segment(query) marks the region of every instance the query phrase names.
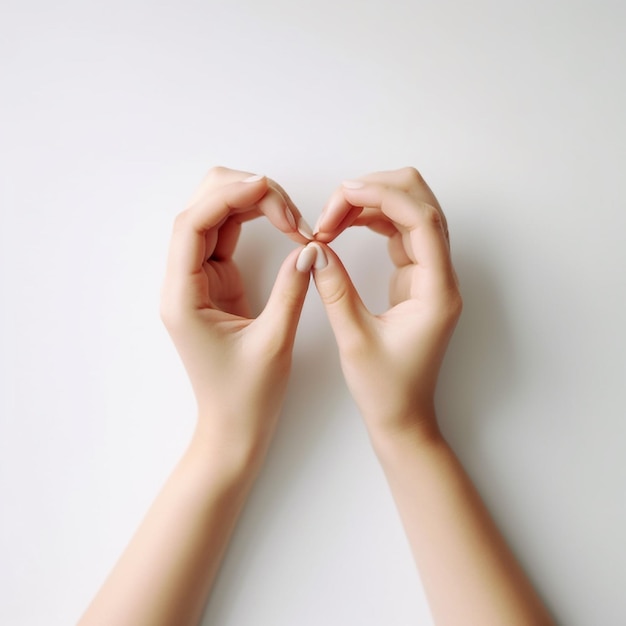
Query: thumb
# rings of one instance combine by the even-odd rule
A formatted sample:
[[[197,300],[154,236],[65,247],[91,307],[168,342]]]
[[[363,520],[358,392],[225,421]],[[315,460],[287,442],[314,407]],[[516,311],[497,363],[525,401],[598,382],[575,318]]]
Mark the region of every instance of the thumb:
[[[297,327],[309,284],[310,275],[309,271],[299,271],[296,266],[298,257],[304,248],[300,248],[291,252],[287,257],[280,268],[270,295],[264,309],[255,321],[255,325],[267,329],[268,336],[278,337],[280,346],[291,346],[295,338]]]
[[[362,301],[344,266],[336,254],[328,246],[316,242],[308,246],[318,246],[318,257],[313,272],[315,284],[326,311],[338,345],[340,349],[355,345],[361,340],[368,324],[371,315]]]

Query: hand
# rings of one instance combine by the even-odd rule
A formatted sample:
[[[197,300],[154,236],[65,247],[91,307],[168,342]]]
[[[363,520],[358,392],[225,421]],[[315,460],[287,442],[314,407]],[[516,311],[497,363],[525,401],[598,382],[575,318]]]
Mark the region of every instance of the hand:
[[[314,270],[315,283],[326,308],[338,345],[342,367],[347,383],[373,438],[407,430],[429,435],[438,432],[434,409],[434,396],[437,379],[446,348],[462,309],[462,302],[455,273],[451,261],[446,220],[436,199],[417,171],[412,168],[371,174],[356,181],[347,181],[332,196],[318,222],[316,240],[327,243],[349,225],[365,225],[389,237],[389,254],[396,268],[390,284],[391,309],[375,317],[364,306],[345,269],[335,254],[327,247],[328,265]]]
[[[229,453],[247,461],[262,457],[271,437],[282,402],[290,367],[293,341],[309,281],[308,266],[304,272],[295,270],[298,250],[289,255],[280,269],[272,292],[264,310],[256,319],[250,319],[250,311],[240,275],[233,258],[242,223],[264,214],[273,225],[299,243],[306,243],[312,237],[298,211],[284,191],[271,180],[224,168],[213,168],[208,174],[186,209],[176,217],[161,300],[161,315],[181,357],[191,382],[198,405],[198,436],[221,453]]]

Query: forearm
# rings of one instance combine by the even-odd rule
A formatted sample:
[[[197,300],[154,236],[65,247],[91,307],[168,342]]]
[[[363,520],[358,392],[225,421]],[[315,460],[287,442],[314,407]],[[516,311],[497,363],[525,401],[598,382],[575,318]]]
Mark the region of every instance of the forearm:
[[[195,437],[154,502],[129,545],[81,620],[79,626],[111,625],[124,626],[194,625],[200,620],[205,602],[234,526],[256,473],[254,467],[208,448],[200,437]]]
[[[471,481],[453,452],[440,435],[420,436],[406,433],[401,436],[373,438],[374,445],[388,480],[417,563],[435,622],[438,626],[475,624],[499,626],[503,624],[514,626],[540,626],[554,623],[501,536]]]

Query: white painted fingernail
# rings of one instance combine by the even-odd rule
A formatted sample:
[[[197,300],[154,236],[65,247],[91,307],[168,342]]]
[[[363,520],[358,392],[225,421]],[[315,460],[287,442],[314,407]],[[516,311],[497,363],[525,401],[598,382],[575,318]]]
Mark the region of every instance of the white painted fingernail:
[[[308,224],[301,216],[298,222],[297,229],[300,234],[307,239],[311,240],[315,239],[314,238],[313,232]]]
[[[316,254],[314,265],[314,269],[321,269],[325,268],[328,264],[328,260],[326,255],[322,247],[318,243],[312,242],[307,247],[311,248],[315,248]]]
[[[342,182],[342,186],[348,189],[358,189],[362,188],[365,184],[361,181],[351,180],[347,180]]]
[[[284,209],[285,215],[288,222],[290,226],[293,231],[297,230],[297,224],[294,216],[289,207],[286,206]]]
[[[252,183],[257,182],[263,179],[265,177],[262,175],[253,175],[249,177],[242,180],[241,182],[248,183]]]
[[[301,272],[308,273],[316,262],[317,258],[317,251],[314,246],[314,244],[310,244],[303,248],[298,257],[296,263],[296,269]]]

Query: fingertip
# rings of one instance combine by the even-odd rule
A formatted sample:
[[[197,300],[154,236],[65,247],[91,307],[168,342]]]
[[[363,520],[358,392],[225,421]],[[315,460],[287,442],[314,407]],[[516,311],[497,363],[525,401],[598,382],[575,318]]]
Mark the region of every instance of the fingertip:
[[[355,207],[346,200],[342,187],[333,192],[317,221],[314,234],[322,233],[326,234],[336,232],[338,228],[345,218]],[[359,207],[358,211],[362,210]]]
[[[320,270],[325,268],[328,264],[328,258],[325,251],[323,246],[321,244],[313,241],[310,245],[311,247],[315,248],[316,254],[314,265],[314,270]]]
[[[349,203],[344,197],[340,204],[330,205],[323,212],[317,222],[314,232],[314,236],[316,241],[324,243],[330,243],[335,239],[344,231],[354,224],[363,211],[363,206]]]
[[[305,247],[300,250],[296,262],[296,269],[302,273],[307,273],[313,270],[319,270],[325,268],[328,263],[328,259],[323,247],[319,242],[309,242]]]
[[[343,268],[343,265],[334,251],[330,247],[327,242],[319,241],[315,241],[308,245],[315,247],[317,255],[316,259],[316,263],[313,268],[317,272],[328,269],[332,269]]]
[[[297,257],[295,266],[297,271],[304,273],[309,273],[316,262],[317,254],[317,250],[313,244],[309,244],[302,248]]]
[[[272,181],[267,179],[268,184],[267,188],[259,200],[259,211],[280,231],[285,234],[293,241],[298,244],[302,245],[314,239],[313,233],[311,228],[298,209],[281,187]]]
[[[353,289],[351,281],[346,269],[337,255],[327,244],[320,242],[312,242],[308,247],[315,248],[316,256],[312,268],[312,274],[317,288],[323,298],[325,294],[330,294],[339,284],[350,285],[351,290]]]
[[[310,226],[304,218],[300,215],[297,225],[297,230],[306,240],[311,241],[314,239],[314,233]]]
[[[313,254],[304,252],[308,249],[308,244],[297,248],[291,251],[284,260],[278,271],[275,283],[275,287],[279,289],[295,292],[307,292],[310,275],[310,269],[304,269],[304,264],[301,258],[304,254]],[[315,259],[312,262],[314,265]]]

